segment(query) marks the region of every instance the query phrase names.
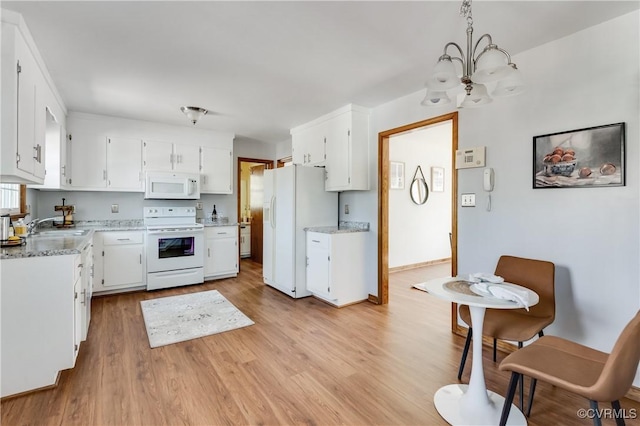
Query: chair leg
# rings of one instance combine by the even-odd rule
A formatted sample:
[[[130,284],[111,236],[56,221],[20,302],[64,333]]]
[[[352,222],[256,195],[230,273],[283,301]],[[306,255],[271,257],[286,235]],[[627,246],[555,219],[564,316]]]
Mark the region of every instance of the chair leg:
[[[611,402],[614,417],[616,422],[616,426],[625,426],[624,418],[623,413],[621,409],[620,404],[618,400]]]
[[[543,330],[540,330],[538,334],[539,337],[543,337],[544,335],[544,334]]]
[[[526,413],[526,417],[530,416],[533,400],[534,395],[537,381],[537,379],[533,378],[531,378],[529,395],[527,411]]]
[[[495,337],[493,340],[493,362],[495,363],[497,358],[496,356],[496,352],[497,340]]]
[[[520,378],[522,375],[513,371],[512,373],[508,389],[503,408],[499,425],[501,426],[505,426],[508,419],[516,388]]]
[[[469,327],[468,332],[466,339],[465,344],[460,363],[458,374],[458,380],[460,380],[463,372],[466,361],[466,360],[472,339],[472,329],[473,328]]]
[[[598,405],[597,401],[591,400],[590,401],[590,408],[591,408],[594,415],[593,420],[593,422],[594,426],[602,426],[601,419],[599,415],[598,409]]]

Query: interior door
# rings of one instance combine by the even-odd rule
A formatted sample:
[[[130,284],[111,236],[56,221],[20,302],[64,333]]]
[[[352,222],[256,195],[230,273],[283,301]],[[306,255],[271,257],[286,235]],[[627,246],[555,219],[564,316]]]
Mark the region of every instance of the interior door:
[[[251,260],[261,264],[263,263],[263,206],[265,201],[264,192],[264,175],[265,165],[262,164],[251,167],[250,182],[250,194],[251,224]]]

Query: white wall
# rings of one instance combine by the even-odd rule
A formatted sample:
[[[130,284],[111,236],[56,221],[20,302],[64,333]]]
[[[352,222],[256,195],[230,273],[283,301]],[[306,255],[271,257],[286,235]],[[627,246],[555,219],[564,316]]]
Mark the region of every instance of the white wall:
[[[479,207],[458,209],[458,256],[460,273],[492,270],[501,254],[507,253],[520,256],[550,260],[556,264],[557,318],[546,332],[565,337],[604,351],[610,351],[620,331],[640,307],[640,189],[638,169],[640,162],[639,131],[640,118],[639,49],[639,31],[640,11],[629,14],[520,54],[514,57],[528,84],[527,92],[516,97],[499,100],[484,108],[459,110],[459,147],[487,146],[487,166],[495,168],[496,180],[491,213]],[[627,183],[625,187],[571,189],[532,189],[532,136],[617,122],[627,122],[626,163]],[[370,163],[372,191],[345,193],[342,198],[352,206],[352,217],[372,223],[367,255],[369,292],[377,295],[377,136],[379,132],[446,113],[452,109],[426,109],[418,105],[425,93],[421,91],[374,108],[370,139]],[[482,188],[482,168],[459,171],[458,193],[473,192],[477,194],[477,205],[481,207],[487,198]],[[640,373],[633,384],[640,387]]]
[[[391,137],[389,144],[390,160],[405,163],[405,188],[389,190],[389,256],[388,260],[390,268],[416,264],[449,258],[451,254],[449,235],[451,231],[451,163],[452,121],[447,121],[420,130]],[[417,205],[410,198],[410,185],[419,165],[429,188],[429,196],[425,204]],[[443,192],[433,192],[430,171],[434,167],[444,167],[446,182]]]

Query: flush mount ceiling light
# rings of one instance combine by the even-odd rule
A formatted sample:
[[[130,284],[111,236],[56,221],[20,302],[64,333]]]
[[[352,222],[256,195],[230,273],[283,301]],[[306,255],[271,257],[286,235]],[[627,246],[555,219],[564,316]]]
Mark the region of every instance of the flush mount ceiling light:
[[[189,106],[182,106],[180,109],[187,117],[192,123],[194,126],[198,120],[208,113],[208,110],[199,107]]]
[[[427,106],[436,106],[451,103],[450,95],[463,88],[466,93],[460,107],[476,107],[488,104],[494,100],[488,95],[487,85],[492,86],[491,95],[495,97],[515,95],[522,92],[524,86],[522,77],[515,64],[511,62],[510,54],[493,43],[491,34],[483,34],[477,42],[473,45],[473,23],[471,7],[471,0],[463,0],[460,10],[460,15],[466,17],[468,26],[466,32],[466,55],[457,43],[450,42],[445,45],[443,54],[439,59],[434,68],[433,73],[426,82],[427,92],[421,104]],[[453,60],[460,63],[462,71],[461,77],[456,71]],[[450,47],[457,49],[458,56],[451,56],[447,52]],[[478,48],[483,40],[487,44],[480,52]]]

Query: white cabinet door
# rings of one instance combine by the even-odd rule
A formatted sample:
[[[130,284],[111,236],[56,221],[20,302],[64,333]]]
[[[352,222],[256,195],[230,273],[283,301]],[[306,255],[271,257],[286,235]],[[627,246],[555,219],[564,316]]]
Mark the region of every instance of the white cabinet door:
[[[227,149],[205,147],[201,147],[200,167],[201,179],[201,193],[213,193],[232,194],[232,151]]]
[[[141,141],[137,139],[121,138],[108,137],[107,142],[107,188],[114,190],[142,190],[142,150]]]
[[[34,157],[37,157],[37,144],[34,143],[35,137],[36,95],[36,78],[38,70],[36,63],[26,43],[19,34],[16,34],[15,52],[17,61],[17,119],[18,159],[17,168],[32,175],[34,174],[35,161]]]
[[[82,280],[79,276],[74,284],[74,324],[73,328],[74,334],[74,366],[75,364],[75,360],[77,356],[82,338],[82,317],[83,305],[81,296],[82,286]]]
[[[327,143],[326,179],[325,186],[327,190],[332,190],[345,189],[349,187],[350,177],[351,152],[350,147],[351,140],[350,133],[351,113],[345,113],[331,120],[331,125],[327,137]]]
[[[135,286],[142,285],[143,279],[143,244],[127,244],[125,245],[104,246],[103,277],[104,282],[103,286],[107,289],[110,287],[116,287]]]
[[[245,225],[244,228],[241,228],[240,235],[240,255],[243,257],[247,257],[251,255],[251,225]]]
[[[107,184],[107,157],[106,138],[95,134],[85,127],[81,126],[73,131],[71,135],[71,168],[72,175],[71,182],[71,186],[75,188],[106,188]]]
[[[145,140],[143,143],[143,167],[144,171],[173,171],[173,143],[169,142],[150,140]]]
[[[45,175],[46,143],[46,124],[47,120],[46,91],[48,88],[42,74],[38,72],[36,76],[34,123],[34,170],[33,172],[34,176],[40,179],[44,179]]]
[[[237,226],[225,226],[221,227],[209,227],[205,228],[206,247],[205,269],[204,273],[206,277],[226,276],[233,275],[238,273],[238,230]]]
[[[326,158],[325,145],[326,132],[327,128],[325,123],[319,123],[292,133],[292,160],[294,164],[298,164],[306,166],[320,166],[324,164]]]
[[[174,171],[189,173],[198,173],[200,168],[200,148],[197,146],[174,144]]]
[[[329,274],[330,266],[329,259],[330,253],[327,244],[327,239],[325,235],[313,233],[308,233],[307,238],[307,269],[306,278],[307,290],[313,293],[330,297],[331,291],[330,292]]]
[[[80,294],[81,302],[81,340],[85,341],[87,337],[91,316],[92,281],[93,267],[93,257],[92,244],[90,243],[82,250],[81,257],[81,290]]]

